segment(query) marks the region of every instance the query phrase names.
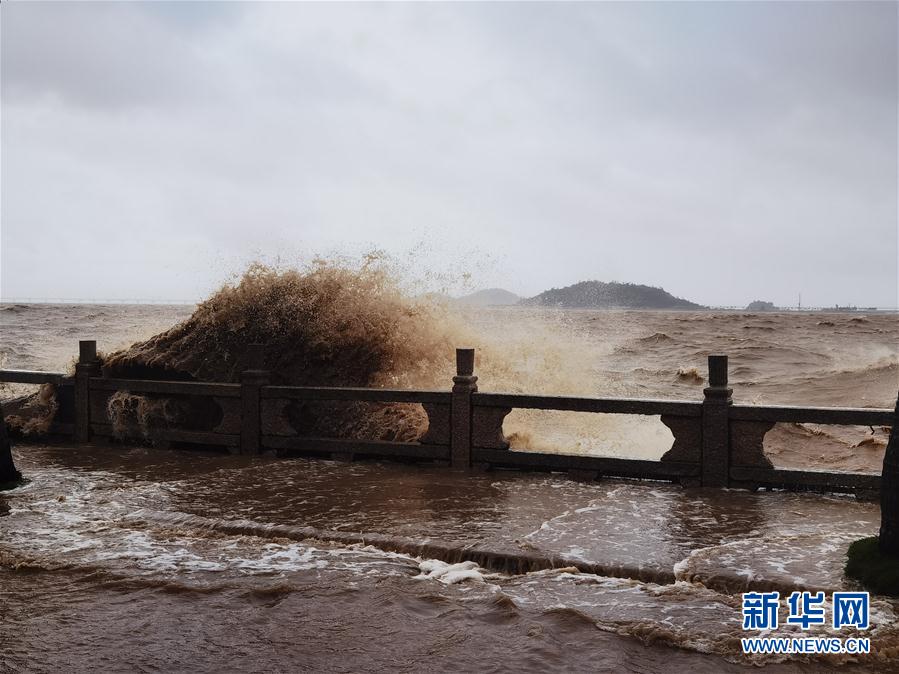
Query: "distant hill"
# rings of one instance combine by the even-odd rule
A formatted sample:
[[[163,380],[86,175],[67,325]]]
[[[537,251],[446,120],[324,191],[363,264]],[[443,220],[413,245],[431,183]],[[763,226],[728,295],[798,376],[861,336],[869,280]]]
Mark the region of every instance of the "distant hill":
[[[518,295],[506,290],[497,288],[485,289],[457,299],[457,302],[472,306],[484,306],[513,305],[518,304],[521,299]]]
[[[522,300],[522,305],[573,308],[603,308],[654,309],[700,309],[705,307],[698,304],[674,296],[660,288],[629,283],[585,281],[563,288],[548,290],[532,298]]]

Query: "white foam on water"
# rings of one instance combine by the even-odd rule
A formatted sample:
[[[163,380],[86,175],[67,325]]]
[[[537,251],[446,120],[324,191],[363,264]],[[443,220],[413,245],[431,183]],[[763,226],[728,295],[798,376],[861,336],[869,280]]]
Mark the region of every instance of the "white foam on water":
[[[418,563],[409,557],[364,545],[332,546],[296,541],[268,541],[263,537],[212,533],[203,518],[173,510],[173,486],[122,480],[121,476],[100,471],[80,472],[47,467],[29,472],[30,483],[6,493],[12,506],[3,520],[4,530],[0,551],[6,554],[7,563],[53,569],[64,568],[103,569],[116,572],[191,576],[198,573],[235,573],[242,576],[282,574],[328,568],[360,574],[407,575]]]
[[[478,566],[475,562],[469,561],[452,564],[433,559],[429,559],[420,561],[419,568],[421,573],[414,578],[435,580],[448,585],[471,581],[477,583],[486,583],[485,578],[490,574]]]
[[[265,544],[261,555],[254,558],[235,558],[228,561],[241,571],[273,573],[277,572],[296,571],[323,568],[328,567],[328,560],[321,556],[315,547],[308,547],[298,544],[285,545],[275,544]]]

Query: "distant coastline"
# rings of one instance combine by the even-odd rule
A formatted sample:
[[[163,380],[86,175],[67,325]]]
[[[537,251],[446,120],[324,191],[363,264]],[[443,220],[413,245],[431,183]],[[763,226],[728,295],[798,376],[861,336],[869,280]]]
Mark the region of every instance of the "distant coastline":
[[[447,298],[458,304],[471,307],[534,307],[593,310],[668,310],[813,313],[898,313],[899,307],[858,306],[854,305],[812,306],[779,306],[769,301],[755,300],[745,305],[703,305],[673,296],[662,288],[628,283],[586,281],[562,288],[553,288],[528,299],[501,288],[483,289],[461,297]],[[145,298],[68,298],[2,297],[0,307],[7,310],[16,305],[122,305],[195,306],[202,300]]]
[[[632,283],[606,282],[591,280],[560,288],[552,288],[532,297],[521,297],[510,291],[500,288],[485,289],[454,299],[459,304],[476,307],[532,307],[597,310],[671,310],[716,311],[840,313],[872,312],[891,313],[899,312],[899,307],[843,306],[836,304],[832,306],[777,306],[772,301],[754,300],[745,305],[732,305],[726,306],[704,305],[673,295],[662,288]]]

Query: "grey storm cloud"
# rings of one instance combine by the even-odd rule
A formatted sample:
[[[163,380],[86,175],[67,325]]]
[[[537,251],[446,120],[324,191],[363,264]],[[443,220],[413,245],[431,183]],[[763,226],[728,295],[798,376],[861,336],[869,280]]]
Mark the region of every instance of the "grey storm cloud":
[[[741,304],[757,298],[792,304],[800,291],[806,303],[897,305],[897,5],[893,3],[495,3],[473,4],[107,3],[12,3],[0,8],[2,39],[2,296],[197,298],[252,258],[298,260],[316,253],[358,253],[377,247],[405,260],[411,274],[436,275],[456,288],[468,270],[476,286],[502,286],[524,295],[590,278],[650,283],[705,304]]]

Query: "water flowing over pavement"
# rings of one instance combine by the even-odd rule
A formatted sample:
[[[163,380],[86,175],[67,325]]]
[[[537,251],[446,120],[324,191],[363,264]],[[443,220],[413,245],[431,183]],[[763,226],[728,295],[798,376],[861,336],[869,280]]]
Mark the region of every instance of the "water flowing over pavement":
[[[749,662],[740,652],[740,591],[750,587],[840,589],[842,558],[848,541],[877,530],[877,507],[848,498],[802,494],[707,491],[626,482],[582,483],[558,476],[489,473],[462,475],[434,467],[235,457],[123,447],[74,451],[70,448],[30,446],[18,449],[16,457],[32,482],[0,497],[3,509],[0,560],[7,596],[6,637],[11,671],[51,670],[66,660],[86,668],[121,661],[120,638],[134,649],[126,662],[160,668],[213,670],[223,665],[223,647],[251,671],[292,669],[298,661],[310,669],[353,670],[378,662],[380,666],[419,669],[425,657],[434,667],[461,670],[511,668],[657,671],[670,663],[717,672]],[[899,643],[895,604],[876,599],[869,634],[877,651],[868,664],[893,667]],[[836,665],[833,658],[781,664],[791,670]],[[545,568],[526,572],[527,560],[546,560]]]
[[[899,671],[899,604],[875,598],[872,608],[871,655],[854,658],[741,655],[740,592],[748,588],[843,589],[842,567],[848,542],[877,530],[879,507],[850,497],[685,489],[674,485],[617,481],[583,483],[558,475],[494,472],[459,475],[437,466],[242,457],[131,446],[85,447],[21,445],[14,450],[17,464],[30,482],[0,496],[0,585],[3,595],[0,671],[121,670],[160,671],[324,671],[395,670],[738,671],[759,663],[768,671]],[[705,355],[719,351],[730,354],[735,396],[741,402],[892,407],[899,381],[896,358],[899,329],[895,315],[850,315],[490,310],[472,316],[485,358],[479,365],[482,390],[699,399]],[[83,307],[2,306],[3,356],[7,367],[62,370],[72,357],[78,339],[98,338],[106,350],[148,336],[191,313],[186,307]],[[614,415],[513,412],[506,426],[515,446],[659,458],[671,442],[656,419],[614,419]],[[885,442],[884,430],[779,424],[766,438],[766,450],[776,465],[877,471]],[[448,387],[448,373],[435,373],[435,386]]]

